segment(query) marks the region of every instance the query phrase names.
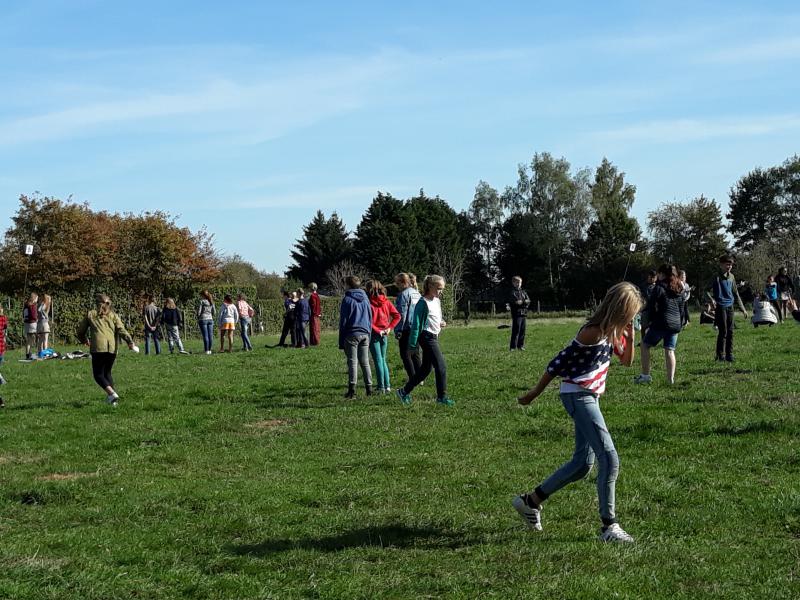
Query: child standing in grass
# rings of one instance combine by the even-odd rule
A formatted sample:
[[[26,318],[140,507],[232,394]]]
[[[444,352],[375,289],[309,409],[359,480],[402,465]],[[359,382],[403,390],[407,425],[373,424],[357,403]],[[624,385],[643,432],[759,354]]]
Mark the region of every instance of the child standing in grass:
[[[6,344],[5,341],[5,336],[8,324],[7,316],[5,316],[3,307],[0,304],[0,365],[1,367],[4,360],[5,348]],[[6,381],[0,372],[0,385],[4,385]],[[0,396],[0,408],[4,408],[5,406],[2,396]]]
[[[220,345],[220,352],[224,352],[224,343],[227,336],[228,348],[227,352],[232,352],[232,348],[233,334],[235,330],[236,324],[239,320],[239,313],[230,295],[225,295],[219,313]]]
[[[409,349],[408,342],[415,308],[421,296],[415,285],[415,278],[413,274],[401,273],[395,277],[395,283],[399,292],[397,296],[395,305],[401,319],[395,329],[395,335],[398,339],[400,355],[408,378],[412,378],[421,366],[421,357],[418,348]]]
[[[114,383],[111,372],[116,358],[120,337],[126,342],[131,350],[138,353],[139,349],[134,343],[132,338],[125,328],[119,316],[112,311],[110,298],[104,294],[97,294],[96,299],[96,308],[89,311],[79,326],[77,332],[79,342],[90,345],[93,375],[96,382],[107,394],[106,402],[116,408],[119,397],[114,388]]]
[[[44,293],[42,302],[37,306],[37,343],[38,355],[41,357],[44,351],[49,348],[49,337],[50,331],[49,314],[51,309],[52,299],[50,295]]]
[[[166,298],[164,306],[162,310],[162,315],[161,320],[166,329],[168,344],[170,353],[173,353],[175,347],[177,347],[180,354],[189,354],[185,350],[180,335],[180,329],[183,324],[181,312],[177,308],[174,299],[170,298]]]
[[[384,286],[378,280],[370,280],[366,286],[366,292],[369,297],[372,313],[372,329],[370,343],[370,351],[375,365],[378,393],[386,393],[391,392],[389,368],[386,358],[388,345],[389,334],[400,321],[400,314],[392,303],[386,298]]]
[[[23,309],[23,316],[25,339],[25,348],[26,360],[31,360],[33,357],[33,352],[37,347],[38,308],[38,294],[32,292],[29,298]]]
[[[424,280],[422,298],[417,302],[409,335],[409,348],[414,349],[419,345],[422,349],[422,363],[420,367],[404,386],[397,390],[397,394],[403,404],[408,405],[412,401],[411,392],[418,385],[434,370],[437,393],[436,403],[448,406],[454,406],[454,401],[447,396],[447,380],[446,363],[439,347],[438,339],[441,329],[447,325],[443,318],[440,297],[445,287],[445,279],[438,275],[428,275]]]
[[[642,296],[633,284],[622,282],[610,288],[597,310],[581,328],[573,342],[552,359],[537,385],[517,401],[522,405],[528,405],[541,394],[555,377],[562,377],[560,394],[562,403],[575,424],[575,450],[571,460],[564,464],[535,489],[514,499],[513,506],[528,525],[534,530],[541,531],[541,505],[550,496],[568,484],[579,480],[588,475],[596,459],[598,463],[597,487],[602,528],[599,539],[603,541],[633,542],[633,538],[622,529],[616,521],[615,504],[615,487],[619,466],[618,455],[600,409],[599,398],[605,390],[605,382],[612,355],[616,354],[625,366],[631,366],[634,356],[634,331],[632,321],[643,306]]]

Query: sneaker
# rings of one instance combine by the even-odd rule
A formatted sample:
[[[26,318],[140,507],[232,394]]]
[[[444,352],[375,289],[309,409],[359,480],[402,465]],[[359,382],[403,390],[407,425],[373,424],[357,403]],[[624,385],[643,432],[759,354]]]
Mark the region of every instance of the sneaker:
[[[0,373],[0,385],[4,385],[8,382],[7,381]]]
[[[733,355],[729,355],[725,357],[725,361],[731,363],[735,362],[735,359]]]
[[[541,516],[541,508],[535,508],[531,507],[526,503],[524,495],[521,495],[514,498],[512,505],[517,511],[521,517],[530,528],[536,531],[542,531]]]
[[[188,351],[184,350],[180,350],[179,353],[180,354],[186,355],[191,354]]]
[[[0,409],[5,408],[5,404],[3,399],[4,398],[0,397]]]
[[[634,538],[622,529],[619,524],[615,523],[609,526],[600,534],[598,539],[603,542],[613,542],[632,543],[634,542]]]
[[[109,394],[106,399],[106,403],[115,408],[118,404],[119,396],[115,393],[113,394]]]
[[[447,396],[444,396],[444,397],[436,399],[436,403],[442,405],[446,406],[451,407],[455,405],[455,401],[451,399]]]
[[[386,387],[383,392],[385,394],[390,394],[392,392],[392,388],[390,387]]]
[[[397,395],[403,405],[410,405],[412,402],[412,398],[410,394],[405,393],[404,388],[400,388],[395,391]]]
[[[355,396],[355,388],[352,386],[350,386],[344,396],[345,399],[353,399]]]
[[[633,380],[635,384],[648,384],[652,382],[652,375],[641,374],[637,376],[636,375]]]
[[[213,352],[209,350],[204,353],[207,355],[211,355],[212,353]]]
[[[523,345],[523,347],[519,347],[518,350],[522,351],[526,351],[526,349]]]

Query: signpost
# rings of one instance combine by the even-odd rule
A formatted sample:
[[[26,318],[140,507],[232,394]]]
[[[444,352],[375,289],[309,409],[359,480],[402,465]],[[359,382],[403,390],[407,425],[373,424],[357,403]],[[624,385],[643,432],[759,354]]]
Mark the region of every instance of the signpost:
[[[625,281],[627,276],[627,274],[629,267],[632,254],[635,252],[637,245],[636,243],[631,243],[629,247],[629,254],[625,270],[623,277],[623,281]]]

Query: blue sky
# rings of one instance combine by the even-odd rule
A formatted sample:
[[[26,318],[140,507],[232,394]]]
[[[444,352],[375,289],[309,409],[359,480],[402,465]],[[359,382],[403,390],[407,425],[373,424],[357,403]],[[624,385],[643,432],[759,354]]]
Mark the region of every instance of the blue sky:
[[[574,167],[595,167],[605,155],[638,187],[634,213],[641,221],[662,202],[688,200],[702,193],[726,204],[729,187],[752,167],[776,165],[800,150],[800,7],[796,2],[582,3],[496,2],[273,2],[111,2],[67,0],[0,3],[0,225],[8,227],[20,194],[34,192],[88,202],[93,208],[115,211],[167,210],[192,229],[207,225],[223,254],[238,253],[262,269],[283,271],[288,265],[290,248],[316,210],[337,211],[352,230],[378,189],[406,198],[421,189],[444,198],[459,210],[467,207],[481,178],[499,189],[516,181],[516,165],[543,151],[566,157]]]

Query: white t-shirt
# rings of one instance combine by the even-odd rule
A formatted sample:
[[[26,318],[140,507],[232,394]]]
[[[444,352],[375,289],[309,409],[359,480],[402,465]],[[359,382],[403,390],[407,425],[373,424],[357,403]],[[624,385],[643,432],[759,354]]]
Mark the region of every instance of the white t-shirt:
[[[439,335],[441,331],[442,315],[441,303],[439,298],[435,297],[431,301],[423,297],[422,299],[427,303],[428,311],[428,315],[425,330],[435,335]]]

